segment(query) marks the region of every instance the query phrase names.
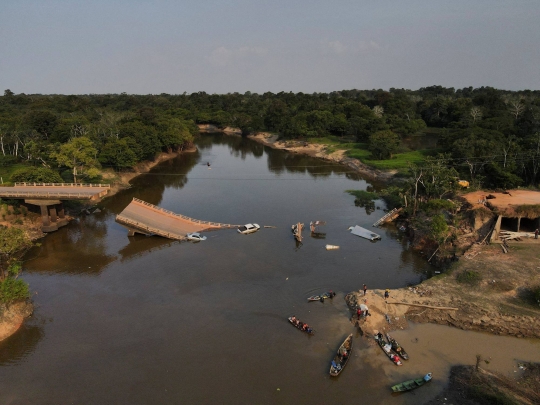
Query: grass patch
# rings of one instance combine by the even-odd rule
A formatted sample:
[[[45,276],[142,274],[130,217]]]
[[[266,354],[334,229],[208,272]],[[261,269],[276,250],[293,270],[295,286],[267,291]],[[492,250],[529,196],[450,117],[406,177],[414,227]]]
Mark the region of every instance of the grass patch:
[[[482,278],[481,274],[475,271],[471,270],[466,270],[456,275],[456,281],[463,284],[476,285],[482,280]]]

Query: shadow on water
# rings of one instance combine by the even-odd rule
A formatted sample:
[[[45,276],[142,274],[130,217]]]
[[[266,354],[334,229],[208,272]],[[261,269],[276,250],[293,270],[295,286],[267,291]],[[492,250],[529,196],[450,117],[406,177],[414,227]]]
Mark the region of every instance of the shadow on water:
[[[35,321],[25,322],[16,333],[0,343],[0,366],[7,366],[21,363],[24,359],[35,351],[38,344],[44,337],[44,331],[42,326],[33,324]]]

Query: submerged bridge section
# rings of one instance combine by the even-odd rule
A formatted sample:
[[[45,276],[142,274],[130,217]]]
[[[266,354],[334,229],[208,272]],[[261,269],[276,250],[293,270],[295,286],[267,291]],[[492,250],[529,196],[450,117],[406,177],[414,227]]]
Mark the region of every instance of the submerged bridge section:
[[[67,225],[68,221],[65,217],[63,205],[61,200],[96,200],[108,193],[110,189],[110,185],[106,184],[87,184],[65,183],[15,183],[15,187],[0,187],[0,198],[19,199],[24,199],[25,204],[40,206],[43,224],[42,227],[42,232],[50,232],[55,231],[62,226]]]
[[[225,224],[194,219],[156,206],[136,198],[133,198],[132,202],[116,217],[116,221],[128,229],[128,236],[132,236],[136,233],[148,235],[159,235],[170,239],[181,240],[186,239],[187,233],[221,229],[239,228],[241,225]]]

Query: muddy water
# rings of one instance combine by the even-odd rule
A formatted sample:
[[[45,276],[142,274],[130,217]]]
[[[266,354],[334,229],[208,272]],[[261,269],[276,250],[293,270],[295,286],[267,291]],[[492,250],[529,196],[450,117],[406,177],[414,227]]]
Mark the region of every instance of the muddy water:
[[[24,277],[35,292],[36,315],[15,335],[0,344],[0,397],[5,404],[176,404],[180,403],[279,404],[359,401],[365,403],[416,404],[438,393],[451,364],[474,361],[476,352],[465,360],[457,354],[473,334],[460,336],[443,344],[455,348],[446,352],[439,349],[436,329],[423,331],[421,326],[395,334],[414,358],[399,370],[363,339],[355,335],[355,354],[340,377],[332,380],[327,373],[334,352],[348,333],[356,333],[350,325],[343,295],[365,283],[371,288],[393,288],[419,282],[430,270],[393,228],[381,229],[382,240],[375,243],[348,234],[347,228],[355,224],[368,227],[384,213],[379,209],[370,214],[354,205],[354,198],[343,192],[348,189],[366,189],[370,184],[346,168],[268,148],[240,138],[207,135],[198,141],[199,152],[166,162],[133,182],[133,187],[103,202],[101,213],[83,217],[43,240],[27,257]],[[273,226],[251,235],[239,235],[234,229],[207,233],[208,240],[199,244],[173,242],[157,237],[127,237],[126,230],[114,222],[114,217],[135,197],[199,219],[240,224],[250,222]],[[388,387],[399,380],[430,371],[442,376],[417,394],[390,397]],[[325,238],[311,238],[306,231],[303,245],[296,245],[289,227],[300,220],[307,224],[312,220],[325,220]],[[286,318],[293,314],[312,325],[317,332],[312,338],[288,325]],[[332,301],[307,303],[307,296],[330,289],[338,293]],[[518,340],[527,353],[537,349],[537,345]],[[415,345],[404,343],[420,334],[424,336]],[[325,251],[326,243],[341,246],[337,251]]]

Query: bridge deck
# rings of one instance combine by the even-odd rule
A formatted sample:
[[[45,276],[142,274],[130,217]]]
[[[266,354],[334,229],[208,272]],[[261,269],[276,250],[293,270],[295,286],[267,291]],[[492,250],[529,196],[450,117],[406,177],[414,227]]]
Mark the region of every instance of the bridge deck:
[[[94,184],[82,184],[60,183],[16,183],[14,187],[0,187],[0,198],[6,198],[45,199],[76,200],[87,199],[95,199],[107,194],[110,188],[110,185]]]
[[[138,199],[134,198],[132,202],[115,218],[117,222],[135,231],[147,234],[154,234],[173,239],[181,240],[185,239],[187,233],[218,229],[237,228],[242,225],[235,225],[197,220],[186,216],[169,211]]]

